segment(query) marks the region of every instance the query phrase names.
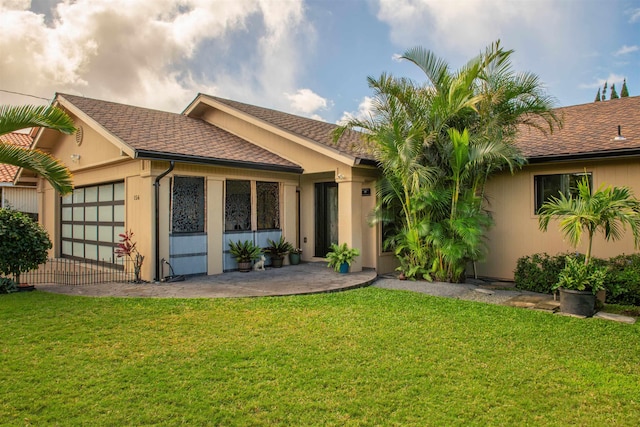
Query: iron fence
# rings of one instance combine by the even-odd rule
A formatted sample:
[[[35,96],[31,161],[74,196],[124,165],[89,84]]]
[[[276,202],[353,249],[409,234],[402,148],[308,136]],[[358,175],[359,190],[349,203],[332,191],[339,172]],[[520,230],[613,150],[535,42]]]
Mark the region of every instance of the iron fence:
[[[44,264],[40,265],[38,269],[20,275],[20,282],[32,285],[38,284],[51,283],[67,285],[86,285],[111,282],[126,282],[134,280],[134,275],[132,261],[127,259],[118,259],[118,264],[114,265],[113,263],[104,261],[78,260],[59,258],[51,258]]]

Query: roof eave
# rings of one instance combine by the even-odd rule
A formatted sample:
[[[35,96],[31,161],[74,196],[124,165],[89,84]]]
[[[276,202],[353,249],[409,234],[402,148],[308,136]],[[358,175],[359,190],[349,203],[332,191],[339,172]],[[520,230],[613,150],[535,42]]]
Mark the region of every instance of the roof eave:
[[[342,163],[352,166],[357,164],[358,158],[335,147],[331,147],[273,124],[243,111],[221,102],[205,94],[200,93],[182,113],[188,117],[194,110],[201,103],[240,118],[260,128],[287,139],[295,141],[301,145],[312,150],[332,158]],[[232,133],[229,129],[219,125],[215,125],[229,132]]]
[[[590,160],[614,158],[631,157],[640,156],[640,148],[632,148],[634,149],[616,150],[583,153],[567,154],[553,155],[533,156],[527,157],[529,164],[556,162],[564,162],[576,160]]]
[[[197,156],[142,150],[136,150],[135,154],[135,158],[143,160],[149,160],[176,161],[184,163],[188,163],[210,165],[249,169],[301,174],[305,171],[301,167],[297,166],[276,165],[263,163],[252,163],[243,161],[239,161],[211,158]]]

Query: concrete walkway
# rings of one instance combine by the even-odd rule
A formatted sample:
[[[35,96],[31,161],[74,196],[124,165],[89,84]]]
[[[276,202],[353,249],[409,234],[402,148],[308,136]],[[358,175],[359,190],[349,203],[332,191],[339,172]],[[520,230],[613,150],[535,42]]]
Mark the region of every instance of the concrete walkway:
[[[382,288],[417,292],[437,296],[525,308],[556,313],[559,309],[559,301],[555,301],[553,296],[519,290],[513,287],[513,283],[503,282],[488,282],[470,279],[468,283],[460,284],[418,281],[400,281],[393,275],[378,276],[374,270],[369,269],[358,273],[340,274],[326,267],[326,263],[314,262],[279,268],[268,268],[264,271],[252,271],[247,273],[233,272],[210,276],[194,276],[178,282],[143,283],[107,283],[77,286],[50,284],[40,284],[35,287],[41,291],[71,295],[98,297],[142,297],[165,298],[227,298],[298,295],[342,291],[371,285]],[[598,313],[594,316],[626,323],[635,323],[635,318],[604,313]]]

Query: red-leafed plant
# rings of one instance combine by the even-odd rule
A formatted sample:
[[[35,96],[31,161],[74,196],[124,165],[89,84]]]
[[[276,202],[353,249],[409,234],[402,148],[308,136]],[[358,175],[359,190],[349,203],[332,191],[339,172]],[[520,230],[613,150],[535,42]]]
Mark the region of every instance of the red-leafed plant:
[[[118,258],[125,257],[129,258],[132,262],[134,267],[135,283],[141,283],[142,281],[140,274],[144,259],[144,256],[140,254],[136,247],[136,243],[132,239],[134,234],[131,230],[119,235],[121,239],[115,252]]]

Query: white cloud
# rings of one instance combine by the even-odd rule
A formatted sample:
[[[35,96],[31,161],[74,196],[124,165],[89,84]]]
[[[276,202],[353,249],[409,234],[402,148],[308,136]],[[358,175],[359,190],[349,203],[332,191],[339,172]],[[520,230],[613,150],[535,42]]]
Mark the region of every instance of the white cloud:
[[[443,51],[447,49],[454,49],[467,57],[479,53],[480,48],[489,44],[501,36],[497,29],[517,25],[521,31],[534,31],[535,24],[541,21],[553,22],[557,8],[549,8],[550,1],[539,1],[528,4],[506,0],[467,0],[462,3],[454,1],[428,0],[378,0],[377,18],[389,25],[391,38],[394,43],[407,48],[417,45],[438,46],[437,51]],[[541,37],[546,36],[539,25],[538,34],[530,37]]]
[[[0,4],[0,26],[3,30],[0,40],[0,72],[3,89],[48,96],[56,92],[65,92],[179,112],[200,92],[232,97],[249,102],[287,104],[281,93],[294,91],[303,68],[295,53],[303,43],[308,50],[313,44],[313,27],[305,21],[302,0],[277,1],[259,0],[218,1],[214,0],[91,0],[61,1],[54,6],[52,17],[30,11],[30,2],[26,0],[3,0]],[[215,47],[215,58],[211,57],[207,46]],[[0,102],[4,102],[5,95],[0,92]],[[189,71],[204,63],[198,71]]]
[[[605,78],[597,78],[594,82],[590,83],[580,84],[579,86],[581,89],[602,88],[606,82],[609,89],[613,83],[614,84],[618,85],[618,93],[624,80],[625,76],[620,75],[612,73]]]
[[[300,89],[294,94],[285,93],[285,97],[291,101],[291,107],[294,111],[306,114],[307,115],[314,113],[318,110],[327,108],[327,100],[309,89]]]
[[[352,119],[360,119],[365,120],[370,118],[372,114],[374,106],[373,103],[373,98],[365,96],[358,106],[358,110],[355,112],[344,112],[341,118],[337,122],[337,124],[342,125],[348,121]]]
[[[640,47],[636,45],[630,46],[624,45],[614,53],[614,56],[618,56],[628,54],[640,50]]]
[[[640,8],[634,8],[636,9],[632,9],[627,12],[630,16],[629,22],[631,23],[640,22]]]

